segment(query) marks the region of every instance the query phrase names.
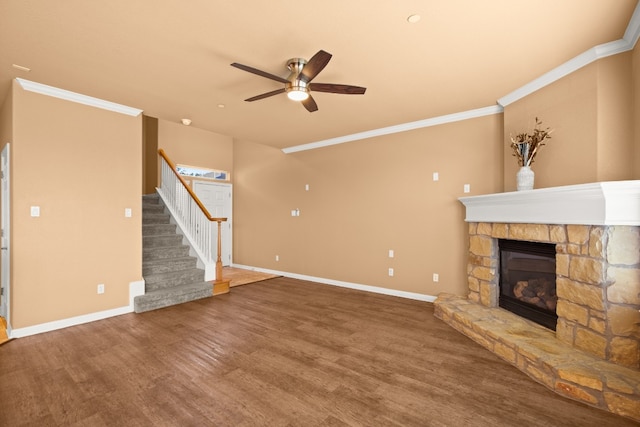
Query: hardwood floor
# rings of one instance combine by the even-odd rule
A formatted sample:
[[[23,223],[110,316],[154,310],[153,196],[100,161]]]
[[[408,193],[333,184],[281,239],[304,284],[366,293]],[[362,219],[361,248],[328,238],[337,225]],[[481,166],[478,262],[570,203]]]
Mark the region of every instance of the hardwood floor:
[[[4,317],[0,316],[0,345],[1,345],[9,341],[9,339],[7,333],[7,323]]]
[[[223,267],[223,272],[222,277],[226,280],[230,281],[229,287],[233,287],[257,282],[272,278],[279,277],[278,275],[232,267]]]
[[[0,347],[0,426],[546,426],[632,426],[632,421],[562,398],[533,381],[508,364],[433,317],[432,304],[284,278],[278,278],[236,288],[229,294],[140,314],[130,314],[30,337],[16,339]]]

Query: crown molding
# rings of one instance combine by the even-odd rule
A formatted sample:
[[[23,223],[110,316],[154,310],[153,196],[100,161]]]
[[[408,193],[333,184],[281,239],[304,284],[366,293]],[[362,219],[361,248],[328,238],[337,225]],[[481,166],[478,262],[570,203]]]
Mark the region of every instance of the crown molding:
[[[529,95],[595,61],[606,57],[632,50],[635,46],[640,35],[640,2],[638,2],[622,39],[611,42],[598,45],[588,50],[564,63],[525,85],[501,98],[497,101],[499,105],[505,107],[510,104]]]
[[[501,98],[497,102],[497,106],[488,107],[426,119],[348,135],[285,148],[281,150],[286,154],[309,150],[370,138],[453,122],[493,114],[501,114],[506,106],[562,78],[599,59],[632,50],[640,37],[640,2],[639,0],[622,39],[596,46],[588,50]]]
[[[24,90],[69,101],[86,105],[135,117],[141,114],[142,110],[115,103],[73,92],[31,81],[19,78],[16,78],[16,80]]]
[[[555,68],[503,97],[497,100],[498,104],[504,107],[523,98],[564,77],[572,73],[597,60],[633,49],[633,45],[623,39],[599,45],[588,50]]]
[[[640,37],[640,0],[635,9],[631,19],[623,37],[631,46],[632,50],[634,48],[637,42]]]
[[[496,105],[436,117],[372,130],[348,135],[319,141],[306,144],[283,148],[282,151],[286,154],[320,148],[344,143],[359,140],[408,131],[428,127],[440,125],[490,115],[502,113],[503,109],[500,105]]]

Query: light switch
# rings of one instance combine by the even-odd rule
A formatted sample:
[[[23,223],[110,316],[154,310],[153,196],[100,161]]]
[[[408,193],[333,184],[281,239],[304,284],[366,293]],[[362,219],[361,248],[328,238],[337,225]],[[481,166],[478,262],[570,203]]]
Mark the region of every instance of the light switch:
[[[125,208],[125,217],[129,217],[128,218],[132,217],[132,209],[130,208]]]
[[[39,217],[40,215],[40,207],[38,206],[31,206],[30,210],[31,216],[32,217]]]
[[[470,184],[464,184],[463,191],[465,193],[469,193],[470,191]]]
[[[439,179],[439,173],[437,172],[433,172],[433,181],[438,181]]]

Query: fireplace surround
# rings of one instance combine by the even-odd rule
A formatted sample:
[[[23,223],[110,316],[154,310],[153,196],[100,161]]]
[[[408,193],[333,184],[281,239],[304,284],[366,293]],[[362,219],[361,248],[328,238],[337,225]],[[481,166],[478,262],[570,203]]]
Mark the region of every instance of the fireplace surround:
[[[436,316],[519,368],[537,381],[566,396],[640,421],[640,181],[617,181],[460,198],[465,207],[469,233],[468,274],[468,295],[464,298],[443,294],[439,295],[435,303]],[[557,303],[556,331],[551,331],[503,310],[499,303],[499,243],[500,239],[551,244],[556,247],[555,268]]]

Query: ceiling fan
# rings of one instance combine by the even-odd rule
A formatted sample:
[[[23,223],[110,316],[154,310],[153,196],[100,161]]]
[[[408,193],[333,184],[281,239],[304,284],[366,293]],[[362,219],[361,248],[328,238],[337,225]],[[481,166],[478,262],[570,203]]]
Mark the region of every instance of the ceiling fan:
[[[320,50],[308,61],[301,58],[293,58],[287,61],[287,67],[290,71],[290,75],[286,78],[281,77],[249,66],[237,63],[232,63],[231,66],[285,84],[283,88],[245,99],[248,103],[286,92],[288,97],[293,100],[300,101],[309,112],[313,112],[318,110],[317,105],[310,93],[310,91],[343,94],[364,94],[367,89],[363,87],[340,84],[324,83],[311,83],[311,81],[323,70],[330,60],[332,55],[326,51]]]

